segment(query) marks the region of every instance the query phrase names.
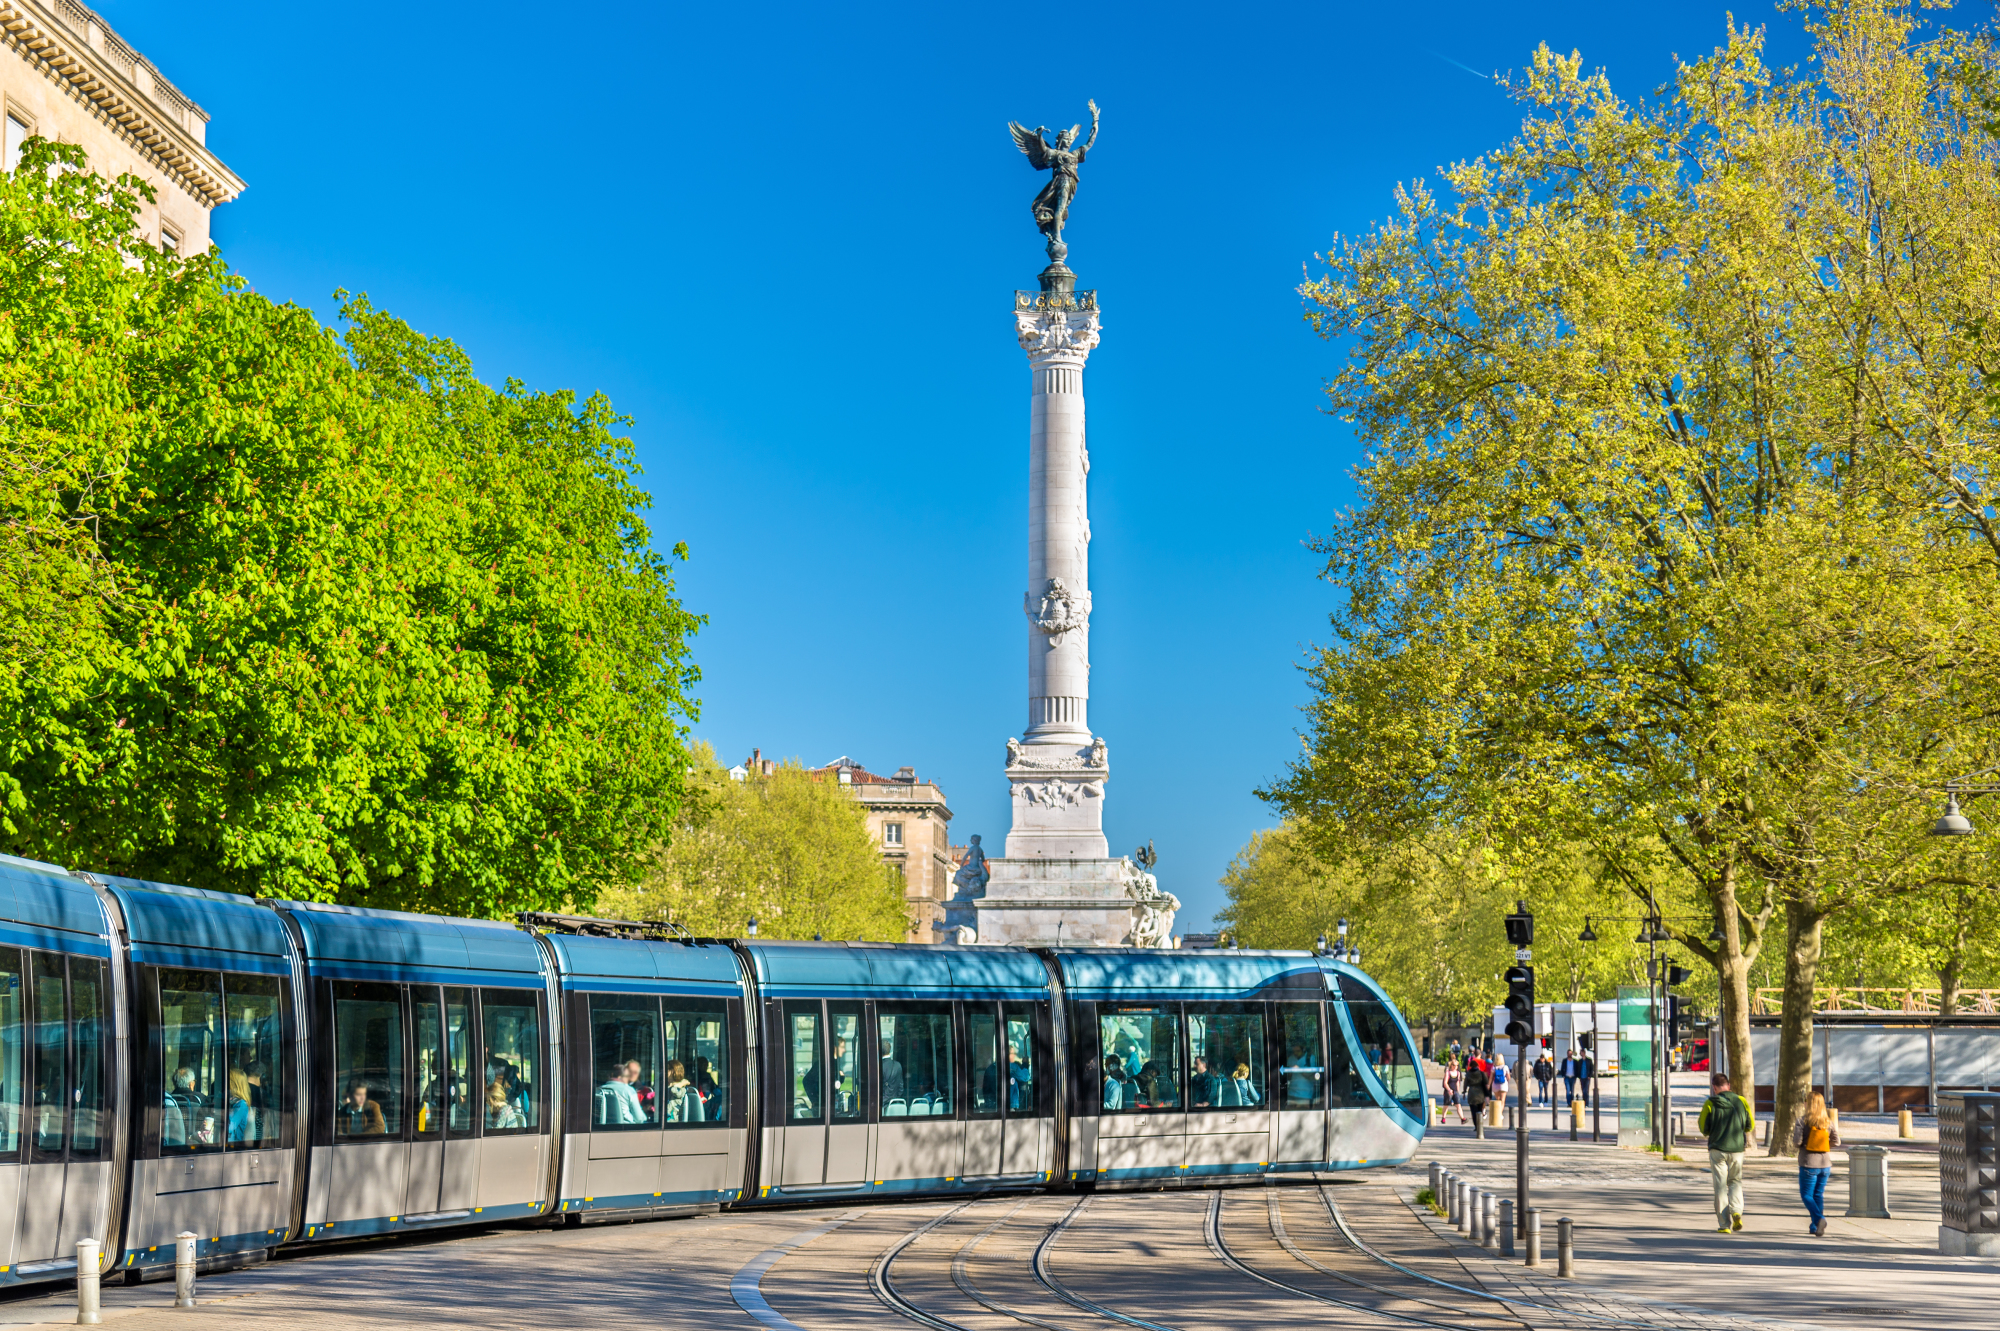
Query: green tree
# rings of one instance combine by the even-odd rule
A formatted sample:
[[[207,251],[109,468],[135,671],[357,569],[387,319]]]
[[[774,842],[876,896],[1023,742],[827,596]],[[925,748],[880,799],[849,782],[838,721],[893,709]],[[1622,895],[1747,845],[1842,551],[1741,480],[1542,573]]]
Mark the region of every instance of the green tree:
[[[1586,917],[1615,914],[1629,905],[1622,886],[1607,884],[1603,866],[1587,853],[1569,846],[1536,860],[1515,860],[1437,833],[1390,843],[1350,843],[1331,858],[1295,823],[1255,833],[1221,878],[1228,898],[1217,922],[1252,947],[1305,948],[1322,935],[1333,941],[1339,919],[1349,920],[1349,942],[1361,951],[1364,968],[1375,976],[1413,1024],[1434,1030],[1454,1024],[1483,1028],[1507,991],[1501,975],[1513,959],[1500,921],[1521,900],[1537,915],[1538,1000],[1578,1001],[1607,996],[1618,983],[1631,983],[1638,954],[1629,930],[1605,929],[1591,945],[1579,941]]]
[[[353,299],[345,303],[346,337],[247,290],[213,253],[178,261],[139,244],[129,227],[137,184],[92,176],[77,148],[35,143],[0,194],[0,423],[51,462],[41,487],[10,499],[12,585],[56,589],[77,611],[89,660],[65,673],[7,662],[11,704],[0,719],[6,851],[87,867],[254,893],[483,915],[590,901],[605,886],[636,880],[680,805],[694,672],[686,642],[701,622],[676,601],[669,563],[652,551],[629,442],[605,399],[481,384],[463,353]]]
[[[1748,979],[1775,915],[1784,914],[1786,999],[1775,1144],[1784,1142],[1807,1083],[1807,1008],[1826,919],[1867,899],[1914,893],[1929,880],[1925,789],[1992,748],[1991,641],[1969,609],[1992,594],[1999,545],[1989,509],[1996,434],[1989,366],[2000,365],[2000,320],[1992,320],[2000,174],[1974,89],[1991,87],[1989,47],[1952,33],[1922,41],[1902,11],[1860,0],[1811,19],[1816,61],[1804,75],[1764,67],[1760,34],[1738,29],[1647,107],[1621,102],[1606,79],[1542,48],[1515,89],[1532,110],[1519,138],[1496,153],[1444,172],[1449,196],[1403,190],[1398,218],[1327,255],[1328,274],[1305,289],[1314,323],[1349,353],[1328,394],[1369,447],[1357,505],[1318,546],[1349,599],[1315,668],[1309,751],[1268,795],[1316,837],[1393,839],[1438,826],[1483,828],[1514,854],[1581,843],[1649,907],[1692,893],[1717,929],[1672,927],[1675,939],[1715,969],[1732,1069],[1749,1082]]]
[[[866,811],[852,791],[788,761],[770,775],[731,780],[706,743],[696,743],[686,816],[642,883],[603,894],[597,907],[607,914],[640,919],[671,919],[701,936],[740,936],[751,918],[757,920],[760,937],[901,941],[910,927],[903,876],[885,862],[866,825]]]

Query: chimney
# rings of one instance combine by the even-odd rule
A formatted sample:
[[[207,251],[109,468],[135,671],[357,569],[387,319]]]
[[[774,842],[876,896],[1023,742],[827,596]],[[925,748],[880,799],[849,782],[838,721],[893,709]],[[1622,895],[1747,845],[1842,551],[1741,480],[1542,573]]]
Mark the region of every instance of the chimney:
[[[898,769],[895,775],[895,779],[900,782],[914,784],[916,780],[914,768],[910,766],[903,766]]]

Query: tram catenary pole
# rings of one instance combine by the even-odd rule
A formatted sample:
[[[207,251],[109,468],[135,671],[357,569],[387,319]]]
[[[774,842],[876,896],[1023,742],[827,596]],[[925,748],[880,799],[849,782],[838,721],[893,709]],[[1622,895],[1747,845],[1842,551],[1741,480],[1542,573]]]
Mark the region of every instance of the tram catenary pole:
[[[1518,900],[1516,912],[1504,918],[1507,939],[1515,948],[1516,964],[1505,973],[1508,985],[1506,1037],[1515,1043],[1517,1054],[1515,1082],[1516,1096],[1516,1151],[1517,1197],[1514,1213],[1520,1236],[1525,1238],[1530,1205],[1529,1160],[1530,1117],[1524,1098],[1528,1081],[1527,1047],[1534,1041],[1536,1017],[1533,970],[1529,966],[1533,936],[1533,915],[1526,910],[1525,903]]]

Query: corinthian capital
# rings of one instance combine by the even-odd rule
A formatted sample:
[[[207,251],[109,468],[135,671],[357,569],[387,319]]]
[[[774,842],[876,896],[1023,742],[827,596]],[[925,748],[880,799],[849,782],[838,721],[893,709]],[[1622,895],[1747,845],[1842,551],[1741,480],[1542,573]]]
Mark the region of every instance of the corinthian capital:
[[[1096,310],[1016,309],[1017,338],[1032,362],[1062,358],[1082,362],[1098,343],[1100,336],[1099,314]]]

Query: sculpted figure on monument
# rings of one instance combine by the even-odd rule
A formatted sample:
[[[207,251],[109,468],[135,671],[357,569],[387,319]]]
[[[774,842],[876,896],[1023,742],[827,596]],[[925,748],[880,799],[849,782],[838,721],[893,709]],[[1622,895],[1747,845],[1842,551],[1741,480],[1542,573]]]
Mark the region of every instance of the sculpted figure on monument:
[[[1048,239],[1048,250],[1052,260],[1060,263],[1066,251],[1061,235],[1071,203],[1079,186],[1079,169],[1095,140],[1099,126],[1100,112],[1093,99],[1088,104],[1092,119],[1092,128],[1088,139],[1079,146],[1075,144],[1081,125],[1061,131],[1052,143],[1048,142],[1046,126],[1038,126],[1032,130],[1016,122],[1009,122],[1008,129],[1034,169],[1051,171],[1051,178],[1030,205],[1038,228]]]
[[[963,895],[970,896],[982,893],[990,878],[979,834],[973,834],[970,838],[968,849],[962,864],[953,876],[952,883]]]
[[[1052,647],[1060,647],[1069,633],[1084,628],[1087,623],[1088,603],[1070,594],[1061,578],[1049,578],[1038,607],[1032,614],[1035,627],[1048,636]]]
[[[1176,913],[1180,905],[1178,898],[1159,889],[1156,876],[1128,858],[1123,861],[1123,876],[1127,894],[1137,903],[1133,916],[1132,945],[1136,947],[1162,947],[1167,945]],[[1158,862],[1150,843],[1140,853],[1148,867]]]

